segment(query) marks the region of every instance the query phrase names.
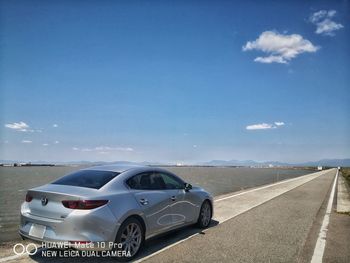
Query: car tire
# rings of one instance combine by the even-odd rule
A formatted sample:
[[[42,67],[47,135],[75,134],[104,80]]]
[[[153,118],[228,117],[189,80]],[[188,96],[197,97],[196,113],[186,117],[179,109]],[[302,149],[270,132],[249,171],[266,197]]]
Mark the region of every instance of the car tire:
[[[133,260],[137,255],[141,249],[143,245],[145,237],[145,231],[141,223],[137,218],[132,217],[125,220],[122,224],[119,229],[116,237],[115,242],[119,248],[115,249],[122,252],[125,251],[130,251],[130,255],[119,257],[117,259],[124,262]],[[122,247],[119,247],[118,244],[123,244]]]
[[[207,228],[209,225],[211,221],[212,215],[212,207],[209,201],[207,200],[206,200],[202,203],[201,207],[197,223],[197,226],[200,228]]]

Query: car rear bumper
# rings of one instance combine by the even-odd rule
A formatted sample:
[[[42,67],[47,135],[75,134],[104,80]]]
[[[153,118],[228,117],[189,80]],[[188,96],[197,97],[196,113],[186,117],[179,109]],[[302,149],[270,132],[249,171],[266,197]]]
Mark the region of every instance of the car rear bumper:
[[[101,207],[97,209],[89,210],[74,210],[65,218],[47,218],[31,214],[28,210],[25,203],[23,203],[21,209],[21,222],[19,232],[22,238],[32,240],[40,243],[69,243],[71,247],[84,250],[104,250],[109,249],[109,245],[114,242],[119,226],[115,217],[111,212],[108,206]],[[87,244],[97,244],[92,246]],[[36,228],[40,230],[38,232]]]
[[[65,241],[59,240],[47,239],[49,238],[42,239],[31,236],[20,231],[18,232],[22,239],[26,240],[30,240],[34,243],[38,244],[41,248],[64,249],[70,249],[70,248],[83,251],[100,251],[111,250],[117,247],[117,245],[113,242],[94,242],[84,243],[84,244]]]

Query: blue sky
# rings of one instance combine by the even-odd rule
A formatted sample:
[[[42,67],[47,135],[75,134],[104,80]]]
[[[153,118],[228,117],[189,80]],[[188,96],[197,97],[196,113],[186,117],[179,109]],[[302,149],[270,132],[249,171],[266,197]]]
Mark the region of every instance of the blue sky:
[[[328,158],[350,158],[350,73],[350,36],[349,1],[257,1],[0,1],[0,83],[1,87],[0,124],[0,159],[61,161],[94,160],[114,161],[119,160],[173,162],[189,163],[214,159],[247,159],[298,162]]]

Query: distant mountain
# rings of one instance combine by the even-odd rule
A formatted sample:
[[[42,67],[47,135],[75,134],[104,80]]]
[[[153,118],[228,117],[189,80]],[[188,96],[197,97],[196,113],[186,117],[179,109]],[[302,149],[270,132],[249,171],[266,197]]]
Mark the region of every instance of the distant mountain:
[[[69,161],[65,162],[59,161],[60,162],[54,161],[39,161],[41,160],[35,161],[29,161],[9,160],[0,160],[0,163],[5,164],[24,163],[41,164],[45,164],[66,165],[79,165],[90,166],[111,165],[113,164],[118,165],[127,165],[125,164],[136,165],[175,165],[170,163],[150,162],[145,162],[147,161],[141,162],[121,161],[114,161],[110,162],[100,161],[82,161],[84,160],[78,161]]]
[[[344,167],[350,167],[350,159],[324,159],[317,161],[313,161],[301,163],[287,163],[275,161],[268,161],[260,162],[252,160],[246,160],[242,161],[236,160],[227,160],[229,161],[221,160],[213,160],[208,162],[204,162],[198,163],[198,165],[219,166],[267,166],[271,165],[276,166],[330,166],[335,167],[339,166]]]
[[[301,163],[298,165],[303,166],[326,166],[339,167],[337,166],[344,167],[350,167],[350,159],[322,159],[322,160],[310,162]]]
[[[270,165],[277,166],[286,166],[290,165],[290,164],[273,161],[267,162],[260,162],[252,160],[242,160],[244,161],[238,160],[231,160],[227,161],[223,160],[211,160],[213,161],[197,163],[200,165],[217,166],[266,166]]]
[[[317,166],[346,167],[350,167],[350,159],[321,159],[323,160],[314,161],[299,163],[289,163],[274,161],[266,161],[262,162],[251,160],[213,160],[206,162],[201,162],[190,164],[191,163],[185,165],[211,166],[243,166],[248,167],[252,166],[257,167],[267,167],[271,165],[274,166],[301,166],[299,167],[308,166]],[[120,164],[148,165],[155,165],[159,166],[166,165],[175,165],[174,163],[158,162],[140,162],[118,161],[113,162],[93,161],[82,161],[60,162],[38,161],[33,161],[30,163],[37,164],[46,164],[69,165],[82,165],[95,166],[99,165]],[[21,163],[24,161],[12,160],[0,160],[0,163]]]

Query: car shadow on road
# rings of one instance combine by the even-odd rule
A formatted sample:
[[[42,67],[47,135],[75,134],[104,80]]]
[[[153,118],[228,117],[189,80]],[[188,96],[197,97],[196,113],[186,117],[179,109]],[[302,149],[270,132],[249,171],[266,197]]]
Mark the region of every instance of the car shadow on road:
[[[185,239],[193,235],[198,234],[205,234],[202,229],[200,229],[194,226],[190,226],[182,228],[181,228],[156,237],[151,239],[146,242],[140,254],[137,258],[136,260],[139,259],[146,257],[168,246]],[[208,228],[211,228],[216,226],[220,223],[216,220],[212,220],[211,223]]]
[[[147,240],[143,248],[140,252],[138,256],[133,260],[138,260],[146,257],[166,247],[186,239],[196,234],[205,234],[202,229],[200,229],[194,226],[185,226],[187,227],[180,228]],[[117,258],[113,257],[109,257],[81,256],[64,256],[63,251],[55,249],[46,249],[51,252],[55,252],[55,250],[57,254],[63,255],[61,256],[53,256],[55,254],[47,253],[48,254],[43,253],[44,249],[38,249],[38,252],[30,256],[31,259],[37,262],[42,263],[51,262],[60,263],[67,262],[67,260],[76,262],[80,263],[87,263],[99,261],[100,262],[118,262]],[[219,223],[218,221],[212,220],[208,228],[216,227]],[[67,253],[64,255],[69,255],[71,253]],[[46,256],[50,254],[51,256]]]

